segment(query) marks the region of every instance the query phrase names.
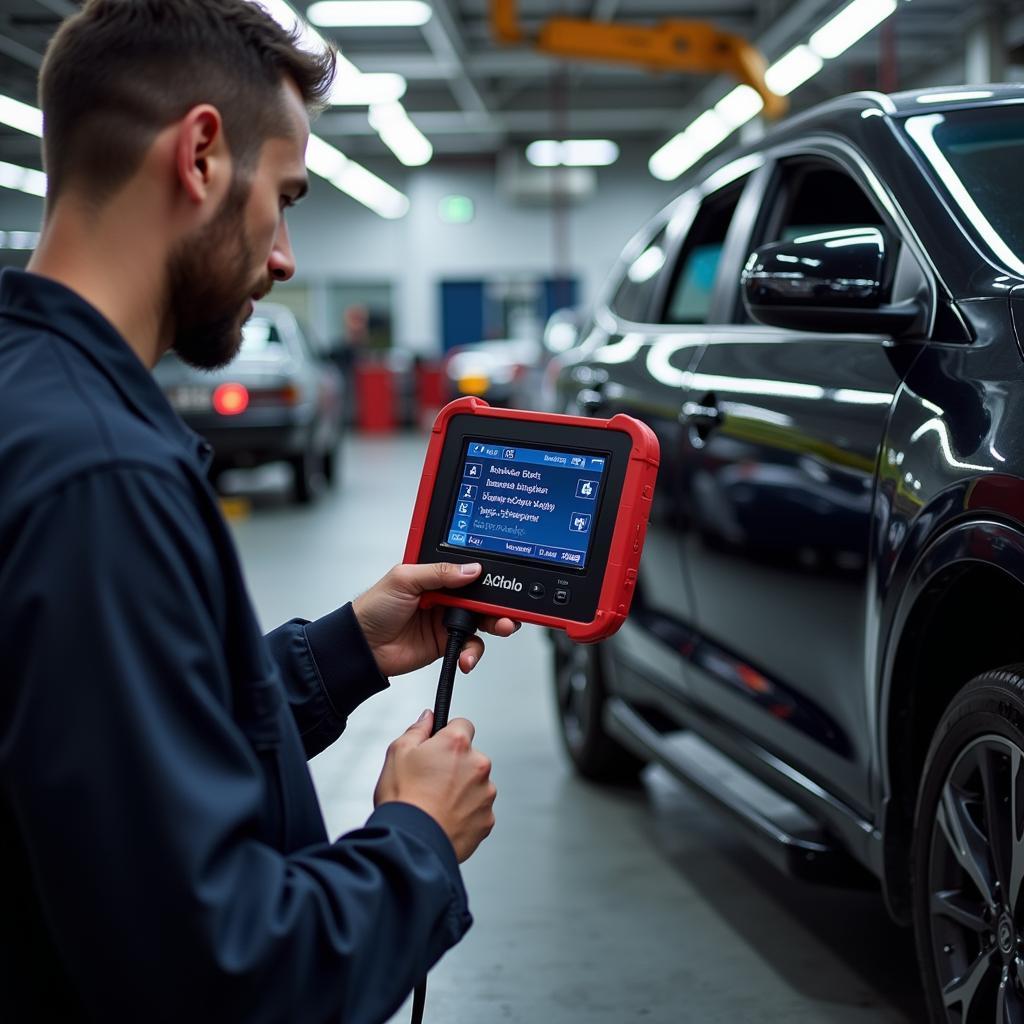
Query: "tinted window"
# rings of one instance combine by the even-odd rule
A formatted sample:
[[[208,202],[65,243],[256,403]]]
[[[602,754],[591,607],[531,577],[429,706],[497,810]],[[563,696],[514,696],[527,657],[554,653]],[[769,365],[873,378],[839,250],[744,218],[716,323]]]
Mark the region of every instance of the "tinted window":
[[[660,272],[666,260],[666,229],[662,229],[627,269],[611,303],[614,312],[625,319],[643,323],[649,319],[651,306]]]
[[[765,240],[791,240],[807,233],[868,225],[883,226],[883,222],[877,210],[859,185],[846,172],[831,166],[794,162],[783,165],[781,184],[782,205],[778,212],[782,217]]]
[[[673,324],[697,324],[706,322],[710,310],[715,281],[725,239],[744,185],[741,180],[707,198],[703,203],[688,233],[676,265],[663,320]]]

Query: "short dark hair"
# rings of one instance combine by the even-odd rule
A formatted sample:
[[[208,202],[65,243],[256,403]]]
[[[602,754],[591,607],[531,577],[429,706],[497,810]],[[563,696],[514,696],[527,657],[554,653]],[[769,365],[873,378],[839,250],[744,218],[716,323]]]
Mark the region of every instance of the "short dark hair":
[[[293,81],[311,112],[327,100],[337,58],[331,49],[314,54],[299,47],[297,37],[284,29],[262,8],[246,0],[87,0],[82,10],[64,21],[49,45],[40,74],[39,94],[44,117],[43,151],[50,203],[71,183],[94,202],[110,196],[134,174],[156,135],[198,104],[211,103],[221,112],[227,144],[236,164],[244,169],[254,163],[265,140],[287,132],[279,87],[287,77]]]

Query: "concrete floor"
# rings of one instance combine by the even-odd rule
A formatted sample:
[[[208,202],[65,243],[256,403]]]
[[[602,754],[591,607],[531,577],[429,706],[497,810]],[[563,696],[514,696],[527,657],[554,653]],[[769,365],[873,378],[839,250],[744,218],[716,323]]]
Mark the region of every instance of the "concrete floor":
[[[559,747],[551,694],[549,645],[540,630],[528,627],[510,641],[491,640],[490,650],[472,677],[457,680],[453,713],[475,721],[479,747],[493,758],[498,794],[496,831],[463,868],[476,923],[461,945],[449,953],[430,977],[426,1020],[435,1024],[614,1024],[641,1019],[649,1024],[767,1022],[846,1024],[924,1021],[910,934],[890,924],[877,894],[834,891],[792,883],[756,856],[724,822],[660,769],[648,769],[641,791],[607,791],[576,779]],[[251,514],[234,525],[257,608],[266,629],[292,616],[317,617],[366,588],[401,557],[426,439],[406,437],[347,441],[341,483],[310,510],[288,505],[284,469],[273,467],[229,480],[251,501]],[[333,836],[361,824],[371,809],[371,795],[386,745],[434,701],[435,669],[402,678],[354,714],[345,736],[311,764],[329,829]],[[408,1003],[393,1020],[408,1021]]]

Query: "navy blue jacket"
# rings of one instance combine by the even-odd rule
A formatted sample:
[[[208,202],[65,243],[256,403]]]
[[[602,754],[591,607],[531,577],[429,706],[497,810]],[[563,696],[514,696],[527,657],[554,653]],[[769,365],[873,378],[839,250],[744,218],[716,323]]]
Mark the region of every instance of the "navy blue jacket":
[[[465,933],[470,921],[455,852],[434,819],[400,802],[379,806],[362,829],[329,843],[305,760],[335,741],[357,704],[385,686],[349,605],[312,624],[297,619],[261,637],[228,529],[205,477],[209,448],[183,425],[129,346],[99,313],[68,289],[36,275],[7,270],[0,278],[0,1021],[252,1021],[364,1024],[387,1019],[426,970]]]

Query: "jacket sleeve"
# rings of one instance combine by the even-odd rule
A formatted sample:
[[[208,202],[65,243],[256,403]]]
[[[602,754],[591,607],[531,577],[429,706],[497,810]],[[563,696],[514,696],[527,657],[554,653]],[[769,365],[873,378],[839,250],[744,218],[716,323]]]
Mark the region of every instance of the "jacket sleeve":
[[[344,730],[348,715],[365,700],[389,686],[388,681],[380,672],[351,605],[347,604],[314,622],[294,618],[265,637],[277,665],[308,759],[331,745]]]
[[[55,948],[91,1015],[100,1020],[370,1024],[388,1019],[421,976],[468,928],[470,920],[455,854],[437,823],[416,808],[399,803],[380,806],[362,830],[285,856],[260,838],[265,790],[257,756],[230,713],[230,682],[218,631],[220,576],[212,543],[185,486],[152,470],[112,467],[82,476],[31,512],[0,572],[6,612],[0,622],[0,655],[9,654],[0,720],[0,776],[33,864],[33,883]]]

